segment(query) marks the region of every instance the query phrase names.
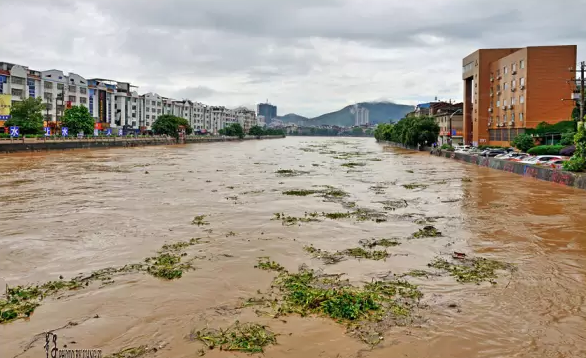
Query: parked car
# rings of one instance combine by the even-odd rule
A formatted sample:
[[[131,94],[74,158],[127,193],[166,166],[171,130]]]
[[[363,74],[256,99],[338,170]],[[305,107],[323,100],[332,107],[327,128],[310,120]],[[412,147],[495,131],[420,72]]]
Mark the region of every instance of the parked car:
[[[498,155],[507,153],[505,149],[486,149],[480,154],[481,156],[490,157],[495,157]]]
[[[542,156],[536,156],[524,159],[519,162],[525,164],[538,165],[543,164],[553,160],[562,160],[564,159],[560,156],[544,155],[540,155]]]
[[[554,169],[562,169],[563,167],[563,163],[567,160],[563,159],[554,159],[543,164],[544,166],[548,166]]]

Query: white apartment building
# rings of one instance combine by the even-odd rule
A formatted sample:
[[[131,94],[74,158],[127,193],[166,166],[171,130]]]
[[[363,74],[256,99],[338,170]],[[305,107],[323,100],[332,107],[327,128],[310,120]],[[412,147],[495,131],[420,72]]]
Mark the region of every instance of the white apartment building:
[[[113,120],[112,127],[138,128],[138,117],[139,95],[137,91],[133,90],[133,86],[125,82],[117,82],[116,86],[116,90],[114,94],[114,101],[115,99],[114,108],[115,110]]]
[[[138,125],[140,129],[150,130],[153,122],[161,115],[163,114],[163,97],[155,93],[148,93],[143,95],[139,96],[139,104]]]
[[[241,124],[246,134],[250,129],[251,127],[257,125],[256,111],[250,110],[244,107],[239,107],[234,110],[236,113],[237,121]]]
[[[259,115],[255,118],[257,118],[257,125],[263,127],[263,128],[266,127],[266,121],[264,116],[263,115]]]

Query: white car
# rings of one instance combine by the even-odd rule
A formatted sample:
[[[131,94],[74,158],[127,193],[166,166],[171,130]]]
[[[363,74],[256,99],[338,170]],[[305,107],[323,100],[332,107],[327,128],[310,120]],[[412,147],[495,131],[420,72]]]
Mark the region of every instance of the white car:
[[[546,155],[541,155],[539,156],[531,157],[524,160],[520,161],[520,163],[534,165],[544,164],[545,163],[554,160],[560,160],[564,158],[560,156]]]

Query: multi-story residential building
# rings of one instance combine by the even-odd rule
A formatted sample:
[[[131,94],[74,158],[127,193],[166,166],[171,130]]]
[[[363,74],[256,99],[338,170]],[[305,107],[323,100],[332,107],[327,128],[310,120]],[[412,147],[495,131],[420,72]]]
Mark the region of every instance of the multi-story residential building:
[[[267,125],[271,123],[273,120],[277,118],[277,107],[267,102],[268,103],[261,103],[257,105],[257,115],[259,115],[263,116]]]
[[[571,76],[569,69],[576,67],[577,53],[577,45],[545,46],[518,48],[490,49],[481,49],[463,58],[464,104],[464,117],[463,122],[464,140],[466,144],[481,145],[485,144],[498,145],[508,145],[515,136],[524,132],[528,128],[534,128],[543,121],[552,124],[570,119],[574,105],[572,101],[564,101],[573,90],[574,83],[568,80]]]
[[[354,113],[355,121],[355,126],[367,126],[369,123],[369,110],[366,108],[362,107],[357,104],[355,104],[350,110],[353,115]]]
[[[115,104],[114,105],[115,112],[114,113],[113,122],[110,126],[124,128],[125,130],[138,128],[138,117],[139,95],[137,91],[132,89],[137,87],[125,82],[117,82],[116,87],[116,92],[114,95]]]
[[[250,110],[244,107],[240,107],[235,109],[236,114],[238,122],[240,123],[243,128],[245,133],[248,133],[251,127],[257,125],[257,121],[256,114],[253,110]]]
[[[108,126],[116,127],[117,111],[117,99],[118,83],[115,81],[98,78],[88,79],[89,97],[89,111],[96,123],[96,128],[99,129]]]
[[[456,104],[450,104],[450,106],[443,106],[434,111],[434,115],[436,122],[440,128],[439,139],[439,145],[444,144],[449,142],[451,138],[453,144],[459,144],[463,143],[463,103],[458,103]]]
[[[152,124],[157,118],[159,116],[163,114],[163,97],[155,93],[149,93],[139,96],[139,106],[138,125],[141,130],[150,130]]]

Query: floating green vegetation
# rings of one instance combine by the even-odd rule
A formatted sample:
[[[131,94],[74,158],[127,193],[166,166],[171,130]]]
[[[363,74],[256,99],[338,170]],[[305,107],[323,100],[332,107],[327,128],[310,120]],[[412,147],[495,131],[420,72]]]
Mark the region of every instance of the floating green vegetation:
[[[406,170],[407,173],[414,173],[414,171],[412,170]]]
[[[360,208],[353,212],[353,214],[359,222],[360,221],[373,221],[377,223],[383,222],[387,221],[385,212],[383,213],[370,209],[368,209]]]
[[[278,176],[287,177],[297,176],[305,174],[307,174],[310,172],[294,170],[290,169],[280,169],[275,172]]]
[[[277,344],[276,335],[265,326],[254,323],[241,323],[237,320],[234,324],[226,329],[212,329],[208,328],[197,331],[192,331],[190,335],[190,339],[200,341],[206,345],[210,350],[216,348],[223,351],[233,351],[249,353],[260,353],[264,352],[264,348],[269,345]]]
[[[379,158],[378,158],[371,158],[366,160],[373,161],[378,161],[376,162],[381,161],[383,160]]]
[[[199,239],[194,238],[187,242],[180,242],[164,245],[156,256],[145,259],[143,263],[131,264],[116,268],[112,267],[94,271],[88,276],[81,275],[66,281],[60,276],[60,280],[47,282],[40,285],[30,285],[7,287],[4,297],[0,298],[0,323],[7,323],[22,318],[29,317],[40,304],[44,298],[56,295],[62,292],[81,289],[96,281],[101,281],[103,285],[113,283],[112,276],[120,273],[144,272],[157,277],[170,280],[180,278],[184,271],[193,269],[192,264],[182,262],[182,258],[187,255],[183,250],[190,246],[200,243]]]
[[[227,237],[232,237],[236,236],[236,233],[232,231],[231,231],[227,233],[226,236]]]
[[[302,266],[297,273],[290,273],[286,271],[281,271],[274,281],[269,292],[261,298],[248,299],[248,304],[263,305],[273,311],[274,317],[290,314],[298,314],[302,316],[313,314],[328,317],[346,325],[351,333],[369,344],[376,345],[380,340],[382,335],[393,326],[406,324],[412,321],[413,309],[417,306],[422,294],[416,286],[402,280],[384,281],[373,281],[361,287],[352,286],[348,280],[341,280],[342,275],[324,275]]]
[[[261,269],[263,270],[280,272],[285,270],[285,268],[276,262],[275,261],[271,261],[269,257],[260,257],[258,261],[257,265],[255,265],[255,268]]]
[[[376,202],[383,205],[384,210],[389,210],[393,211],[400,208],[405,208],[409,205],[408,204],[406,200],[400,199],[402,200],[392,200],[382,201]]]
[[[336,252],[332,253],[324,250],[318,249],[312,246],[305,246],[304,249],[307,252],[313,257],[321,260],[328,265],[335,264],[344,260],[345,260],[345,255],[340,252]]]
[[[207,215],[196,215],[192,221],[192,225],[202,226],[207,225],[210,223],[204,220],[205,219]]]
[[[264,190],[255,190],[251,191],[243,192],[242,195],[255,194],[259,194],[264,192]]]
[[[327,198],[340,198],[349,196],[350,195],[341,189],[331,188],[326,189],[328,190],[322,191],[323,196]]]
[[[410,190],[419,189],[424,189],[428,187],[428,185],[424,184],[413,183],[411,184],[407,184],[401,185],[405,188]]]
[[[376,194],[379,195],[379,194],[383,194],[385,193],[384,189],[387,187],[381,184],[377,184],[373,186],[368,187],[370,188],[368,189],[372,191]]]
[[[397,246],[401,244],[397,239],[388,239],[384,238],[382,239],[360,240],[359,243],[363,247],[371,249],[377,246],[386,247],[392,247]]]
[[[342,251],[343,254],[356,258],[361,259],[379,260],[383,260],[390,256],[388,252],[380,250],[366,250],[363,248],[358,247],[356,248],[352,248]]]
[[[272,220],[282,220],[282,225],[286,226],[290,226],[301,223],[315,222],[319,222],[320,220],[316,218],[320,215],[316,212],[312,213],[305,212],[304,217],[295,217],[287,215],[284,213],[274,213],[274,216]]]
[[[146,347],[148,346],[138,346],[140,347],[136,347],[126,348],[120,351],[107,356],[104,358],[138,358],[142,357],[148,353],[150,353],[151,350]]]
[[[312,257],[321,259],[324,263],[329,264],[334,264],[344,260],[345,257],[351,257],[361,259],[377,260],[381,260],[385,259],[390,255],[385,251],[373,250],[369,251],[362,248],[352,248],[341,251],[333,252],[329,252],[324,250],[318,249],[312,246],[307,246],[303,249],[312,255]]]
[[[411,270],[401,276],[421,277],[426,277],[433,276],[434,274],[424,270]]]
[[[462,177],[462,182],[472,182],[472,179],[468,178],[469,177],[464,177],[463,179]]]
[[[350,168],[361,167],[366,165],[366,163],[358,162],[349,162],[341,164],[341,166]]]
[[[512,271],[515,267],[511,264],[502,262],[495,260],[483,258],[467,258],[464,257],[455,259],[451,262],[448,261],[442,258],[436,258],[427,266],[448,272],[451,276],[455,277],[458,282],[467,283],[479,283],[486,281],[496,284],[496,279],[498,278],[497,271],[502,270]]]
[[[306,196],[315,194],[321,192],[321,191],[316,190],[296,189],[295,190],[291,190],[285,191],[283,193],[284,195],[295,196]]]
[[[434,226],[430,225],[427,225],[413,234],[413,238],[421,238],[434,237],[441,236],[441,232],[437,230]]]
[[[234,189],[234,186],[228,186],[225,188],[230,189],[232,189],[230,190]]]
[[[317,167],[321,166],[319,165],[321,164],[313,163],[312,166]]]
[[[329,219],[335,220],[349,218],[352,216],[352,213],[348,212],[339,212],[325,213],[326,212],[322,213],[322,216]]]

